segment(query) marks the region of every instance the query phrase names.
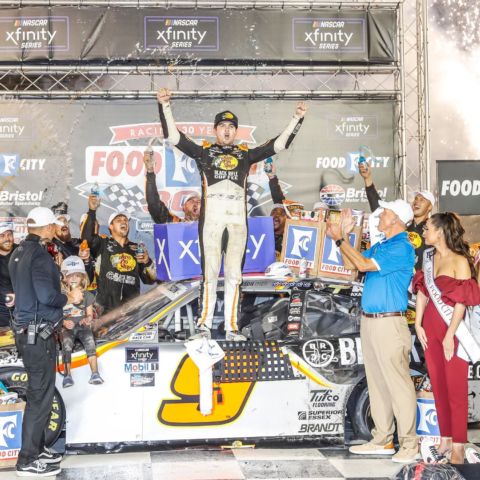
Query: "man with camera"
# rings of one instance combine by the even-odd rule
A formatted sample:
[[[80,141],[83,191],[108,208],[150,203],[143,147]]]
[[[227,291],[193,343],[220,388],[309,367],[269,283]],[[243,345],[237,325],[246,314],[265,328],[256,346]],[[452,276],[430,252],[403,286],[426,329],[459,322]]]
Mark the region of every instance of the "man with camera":
[[[55,225],[59,224],[51,210],[43,207],[36,207],[29,212],[27,219],[28,235],[13,252],[9,265],[9,269],[15,296],[15,305],[13,327],[17,348],[28,376],[25,410],[22,429],[22,445],[18,458],[16,469],[18,476],[53,476],[60,472],[59,463],[63,457],[45,447],[45,430],[48,425],[54,395],[56,368],[56,345],[54,333],[61,324],[63,317],[63,307],[68,303],[80,303],[84,294],[77,288],[72,290],[66,295],[61,292],[59,271],[53,259],[45,246],[52,241],[55,234]]]

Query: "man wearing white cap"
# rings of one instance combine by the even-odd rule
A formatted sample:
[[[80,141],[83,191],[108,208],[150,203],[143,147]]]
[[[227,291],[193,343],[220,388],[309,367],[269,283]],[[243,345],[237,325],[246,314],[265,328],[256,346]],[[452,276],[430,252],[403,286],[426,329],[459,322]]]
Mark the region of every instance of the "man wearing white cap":
[[[14,242],[13,231],[13,223],[10,221],[1,221],[0,224],[0,327],[7,327],[10,325],[10,321],[15,298],[8,268],[9,261],[12,253],[17,246]]]
[[[416,434],[416,397],[414,387],[409,374],[409,358],[411,347],[411,336],[405,316],[408,302],[408,288],[413,275],[414,257],[414,250],[406,235],[407,224],[413,220],[413,211],[410,205],[402,199],[391,202],[378,202],[383,211],[380,216],[378,229],[385,234],[385,240],[376,244],[362,254],[345,241],[355,224],[351,211],[343,211],[338,225],[327,222],[327,233],[336,243],[342,253],[362,272],[366,272],[365,281],[361,303],[363,312],[361,320],[361,340],[370,400],[372,416],[375,426],[372,432],[373,438],[370,442],[349,448],[351,453],[362,455],[392,455],[392,461],[400,463],[409,463],[416,460],[418,453],[418,444]],[[395,427],[396,420],[400,448],[395,455],[393,441]]]
[[[423,253],[426,248],[425,242],[423,236],[423,230],[435,204],[435,198],[433,194],[427,190],[415,192],[414,198],[411,204],[414,216],[413,220],[407,227],[407,231],[409,239],[415,250],[415,270],[420,270],[422,267],[423,257]],[[365,188],[367,197],[371,211],[378,216],[379,212],[375,212],[379,207],[380,196],[374,185],[371,169],[367,162],[359,163],[359,174],[363,177],[365,184]]]
[[[12,325],[15,335],[16,346],[21,357],[28,377],[26,396],[27,400],[22,428],[22,445],[19,454],[16,468],[18,476],[49,476],[59,474],[61,455],[45,448],[45,437],[44,432],[48,425],[55,388],[56,364],[56,342],[53,332],[60,327],[63,317],[63,307],[68,303],[80,303],[84,296],[78,288],[74,288],[67,295],[61,292],[60,273],[53,259],[43,245],[52,241],[58,221],[50,209],[43,207],[36,207],[30,211],[27,217],[28,235],[13,252],[9,265],[9,269],[15,294],[15,307]]]
[[[189,222],[194,221],[198,221],[200,215],[201,201],[200,193],[194,192],[190,193],[184,198],[182,207],[184,214],[183,220],[170,212],[166,204],[160,198],[156,183],[156,175],[154,169],[155,164],[154,157],[150,155],[148,151],[144,151],[144,162],[146,170],[146,179],[145,196],[147,203],[148,210],[154,222],[159,224],[183,221]]]
[[[109,217],[108,224],[111,236],[105,238],[96,234],[96,211],[100,203],[99,198],[94,195],[90,195],[88,201],[89,210],[81,232],[82,240],[86,239],[89,245],[92,257],[97,259],[96,266],[98,282],[96,303],[102,308],[102,313],[105,313],[136,296],[140,293],[140,282],[147,284],[153,284],[156,278],[155,265],[145,248],[139,252],[139,245],[128,240],[129,226],[129,216],[127,212],[114,211]]]

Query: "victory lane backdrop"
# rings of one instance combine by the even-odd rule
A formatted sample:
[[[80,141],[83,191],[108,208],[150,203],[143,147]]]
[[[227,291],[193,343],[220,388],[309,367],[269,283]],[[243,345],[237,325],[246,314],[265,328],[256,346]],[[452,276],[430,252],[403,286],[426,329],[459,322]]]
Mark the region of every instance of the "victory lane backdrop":
[[[102,202],[97,217],[104,231],[108,217],[114,208],[131,213],[131,240],[144,240],[152,253],[152,222],[147,210],[144,194],[145,176],[142,157],[146,146],[153,136],[157,138],[154,143],[158,187],[161,197],[174,213],[181,214],[184,200],[189,193],[200,190],[200,178],[194,162],[163,141],[156,100],[146,101],[0,101],[0,208],[3,213],[22,218],[35,205],[50,206],[60,201],[67,201],[73,225],[77,227],[81,214],[87,212],[87,198],[94,183],[99,182]],[[303,202],[308,210],[319,198],[333,207],[350,207],[368,210],[362,179],[358,174],[356,164],[360,144],[369,146],[375,158],[371,159],[377,188],[388,200],[394,197],[394,161],[396,157],[394,123],[395,102],[383,101],[309,101],[307,116],[291,147],[273,158],[286,198]],[[203,138],[213,142],[213,117],[219,111],[230,109],[239,116],[238,140],[252,147],[278,135],[289,122],[297,102],[293,100],[208,101],[202,100],[172,100],[173,114],[179,128],[199,143]],[[271,198],[267,179],[261,163],[252,168],[248,190],[248,209],[250,215],[269,215],[271,206]]]

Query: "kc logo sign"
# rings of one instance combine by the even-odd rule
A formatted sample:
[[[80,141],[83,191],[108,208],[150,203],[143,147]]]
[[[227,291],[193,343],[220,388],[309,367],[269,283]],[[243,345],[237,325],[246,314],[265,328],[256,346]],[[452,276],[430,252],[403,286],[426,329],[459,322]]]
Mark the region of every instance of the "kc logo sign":
[[[440,436],[440,433],[434,399],[419,398],[417,401],[417,411],[416,430],[418,435],[435,436]]]
[[[309,264],[315,264],[315,258],[318,233],[318,229],[314,227],[305,227],[288,224],[286,233],[287,237],[287,243],[285,255],[285,259],[294,259],[298,261],[300,259],[305,258]]]
[[[21,447],[21,434],[22,416],[22,412],[0,412],[0,449],[16,449]]]

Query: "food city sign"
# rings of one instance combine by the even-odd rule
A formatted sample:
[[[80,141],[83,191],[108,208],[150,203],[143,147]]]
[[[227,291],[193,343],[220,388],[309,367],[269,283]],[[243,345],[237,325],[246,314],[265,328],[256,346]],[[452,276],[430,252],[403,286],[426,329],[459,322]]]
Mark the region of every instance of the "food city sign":
[[[439,211],[452,211],[464,215],[480,215],[480,160],[442,160],[437,162],[437,177],[439,196]]]

